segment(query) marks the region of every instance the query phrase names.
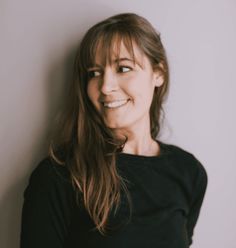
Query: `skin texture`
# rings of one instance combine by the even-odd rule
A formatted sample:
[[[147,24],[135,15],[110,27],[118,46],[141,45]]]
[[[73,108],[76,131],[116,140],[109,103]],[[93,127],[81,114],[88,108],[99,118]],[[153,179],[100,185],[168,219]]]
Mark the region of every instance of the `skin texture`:
[[[129,137],[122,152],[127,153],[147,156],[158,155],[160,150],[159,144],[151,138],[150,129],[150,120],[149,111],[153,96],[154,88],[163,85],[163,78],[159,71],[154,71],[148,58],[139,48],[134,42],[133,44],[134,54],[138,63],[134,64],[131,54],[127,50],[122,41],[121,42],[119,60],[110,65],[107,63],[103,67],[99,58],[99,52],[97,52],[95,60],[96,66],[88,69],[90,77],[87,88],[88,97],[99,113],[103,118],[108,127],[113,129],[117,136],[125,134]],[[130,101],[125,105],[119,108],[113,109],[105,108],[101,102],[104,101],[123,100],[124,99],[130,99]],[[113,54],[112,61],[118,58]],[[113,44],[115,50],[116,44]]]

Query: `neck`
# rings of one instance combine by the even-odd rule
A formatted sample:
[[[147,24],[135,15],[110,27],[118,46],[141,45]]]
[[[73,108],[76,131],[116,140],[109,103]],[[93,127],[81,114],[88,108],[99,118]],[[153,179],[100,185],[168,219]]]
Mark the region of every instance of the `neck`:
[[[154,140],[150,138],[149,140],[146,140],[142,142],[136,142],[133,140],[130,141],[128,140],[123,149],[123,153],[126,153],[138,155],[151,156],[159,155],[160,151],[160,148],[158,143]]]
[[[137,155],[152,156],[159,155],[160,153],[160,149],[159,145],[156,140],[151,137],[151,134],[149,122],[145,122],[138,126],[133,126],[132,128],[128,129],[116,130],[116,134],[119,136],[124,137],[124,135],[128,137],[128,138],[127,142],[126,142],[122,152],[125,153],[133,154]]]

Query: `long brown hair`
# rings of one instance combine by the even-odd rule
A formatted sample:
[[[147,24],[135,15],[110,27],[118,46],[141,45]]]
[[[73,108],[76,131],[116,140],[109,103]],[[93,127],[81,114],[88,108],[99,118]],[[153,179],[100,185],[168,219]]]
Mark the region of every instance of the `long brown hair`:
[[[97,112],[88,97],[87,92],[88,73],[87,69],[94,64],[94,59],[97,51],[98,43],[102,45],[102,61],[110,61],[112,53],[111,49],[113,42],[118,43],[118,50],[121,39],[134,58],[132,42],[135,41],[138,46],[149,59],[154,70],[160,70],[164,79],[164,83],[159,87],[155,88],[152,102],[150,108],[150,119],[151,135],[154,140],[159,133],[160,129],[161,112],[163,112],[162,104],[168,90],[169,80],[169,73],[167,60],[165,50],[160,39],[160,35],[146,19],[134,13],[123,13],[108,18],[98,23],[89,29],[80,43],[74,65],[74,79],[69,86],[69,93],[68,100],[61,112],[56,122],[57,125],[49,146],[49,156],[58,163],[66,165],[70,172],[72,183],[77,192],[77,204],[85,208],[101,234],[105,235],[109,217],[110,210],[115,206],[115,213],[121,201],[121,190],[125,191],[132,213],[132,202],[126,184],[126,180],[119,175],[116,165],[116,154],[121,152],[127,140],[127,137],[123,140],[118,139],[108,127],[106,127],[101,117]]]

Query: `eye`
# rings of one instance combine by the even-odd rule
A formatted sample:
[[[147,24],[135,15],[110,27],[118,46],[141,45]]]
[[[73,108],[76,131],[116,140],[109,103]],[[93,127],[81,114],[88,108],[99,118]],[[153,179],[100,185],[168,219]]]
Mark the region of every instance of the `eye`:
[[[91,78],[97,77],[101,75],[101,72],[97,70],[92,70],[88,71],[88,77]]]
[[[118,72],[127,72],[131,70],[131,68],[127,66],[119,66],[118,68]]]

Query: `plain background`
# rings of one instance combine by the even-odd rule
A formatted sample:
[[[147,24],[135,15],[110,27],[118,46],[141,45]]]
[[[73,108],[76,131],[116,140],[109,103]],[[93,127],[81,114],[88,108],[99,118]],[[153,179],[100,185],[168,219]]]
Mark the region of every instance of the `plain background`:
[[[193,248],[221,247],[234,248],[236,241],[235,229],[236,217],[235,183],[236,163],[235,153],[236,143],[235,126],[236,128],[235,108],[236,76],[236,0],[202,0],[194,1],[184,0],[174,1],[126,0],[112,1],[104,0],[92,1],[70,0],[23,0],[19,1],[1,0],[0,5],[0,139],[0,170],[0,248],[17,248],[19,244],[20,223],[23,198],[23,192],[27,184],[30,173],[40,160],[46,155],[47,138],[52,128],[53,118],[63,102],[65,84],[70,79],[72,63],[75,51],[81,37],[90,26],[107,17],[122,12],[134,12],[147,18],[160,32],[170,62],[170,92],[165,106],[166,120],[162,132],[162,140],[178,145],[194,154],[206,168],[209,177],[208,186],[198,222],[195,228]]]

